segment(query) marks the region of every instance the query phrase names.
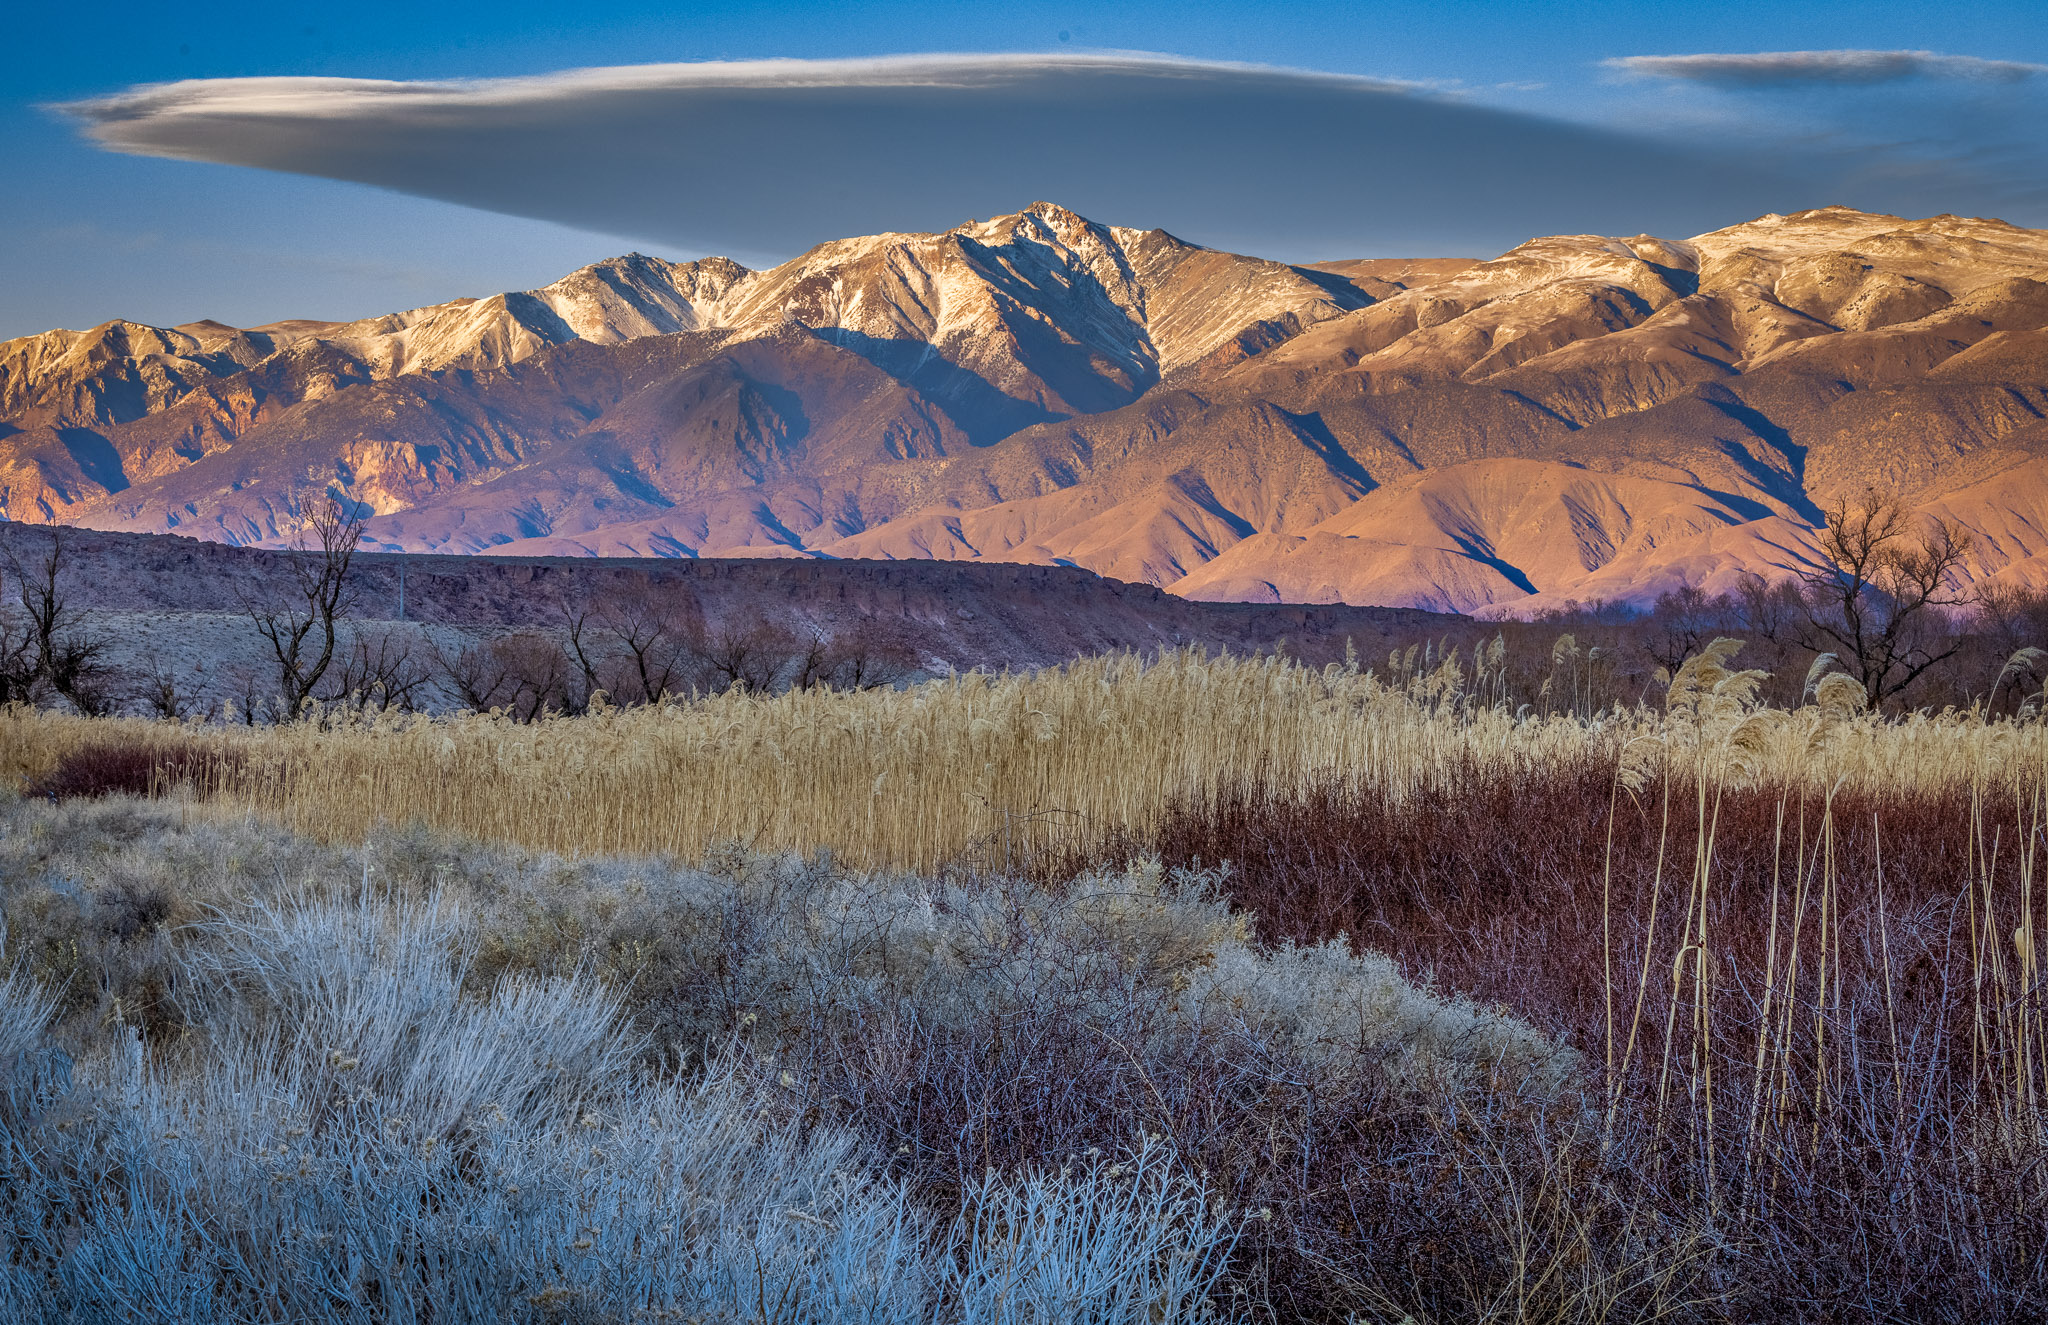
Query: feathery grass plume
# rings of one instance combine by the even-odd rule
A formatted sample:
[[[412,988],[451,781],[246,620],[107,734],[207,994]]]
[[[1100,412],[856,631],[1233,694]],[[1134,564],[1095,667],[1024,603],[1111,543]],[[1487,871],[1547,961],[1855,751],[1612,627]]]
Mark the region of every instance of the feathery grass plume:
[[[2009,676],[2026,678],[2039,671],[2048,676],[2048,651],[2036,646],[2025,646],[2012,653],[2000,671],[1989,693],[1987,707],[1995,706],[2000,691]],[[2044,693],[2048,693],[2048,679],[2044,679]]]
[[[1865,707],[1867,699],[1864,688],[1845,672],[1835,672],[1824,675],[1813,688],[1815,706],[1832,719],[1845,719],[1861,713]]]
[[[1745,642],[1721,636],[1684,661],[1672,680],[1666,694],[1666,713],[1684,717],[1694,725],[1694,734],[1704,743],[1711,732],[1724,736],[1728,728],[1742,719],[1755,704],[1759,686],[1768,674],[1758,669],[1730,669],[1729,664]]]
[[[1668,713],[1696,713],[1705,697],[1711,695],[1730,674],[1727,663],[1743,647],[1744,641],[1720,636],[1703,648],[1685,659],[1671,679],[1666,691],[1665,704]]]
[[[1839,657],[1833,652],[1822,652],[1816,656],[1809,667],[1802,687],[1801,696],[1802,701],[1811,698],[1815,693],[1817,684],[1828,671],[1839,663]]]

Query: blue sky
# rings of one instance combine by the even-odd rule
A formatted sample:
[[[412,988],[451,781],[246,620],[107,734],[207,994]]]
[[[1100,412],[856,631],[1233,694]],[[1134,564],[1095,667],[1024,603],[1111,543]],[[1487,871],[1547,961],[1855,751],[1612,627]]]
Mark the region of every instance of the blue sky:
[[[2038,3],[1779,3],[1087,4],[393,5],[36,6],[11,15],[0,77],[0,337],[124,316],[159,324],[210,317],[245,325],[288,316],[350,317],[544,282],[582,263],[631,248],[679,258],[732,248],[746,262],[773,261],[857,218],[909,228],[1024,206],[1050,178],[1133,215],[1099,215],[1292,258],[1500,249],[1547,221],[1632,234],[1638,223],[1725,225],[1758,210],[1842,201],[1896,209],[1991,211],[2021,223],[2048,224],[2048,157],[2040,143],[2048,34]],[[808,207],[777,194],[767,165],[781,139],[731,129],[763,101],[716,107],[724,133],[692,136],[693,121],[579,119],[574,133],[643,136],[652,151],[603,163],[611,184],[595,188],[572,168],[588,144],[564,130],[554,162],[513,180],[464,177],[430,155],[400,168],[362,159],[381,142],[335,128],[355,151],[339,166],[333,144],[284,167],[343,173],[342,180],[105,150],[48,107],[179,80],[295,76],[404,80],[482,79],[674,61],[855,58],[934,52],[1059,53],[1131,50],[1358,76],[1414,86],[1415,107],[1464,146],[1497,129],[1538,156],[1559,146],[1554,195],[1520,177],[1497,198],[1378,144],[1346,146],[1339,118],[1292,137],[1256,186],[1267,215],[1298,211],[1297,225],[1205,203],[1236,188],[1226,171],[1194,193],[1017,165],[1013,182],[998,151],[981,170],[891,178],[917,146],[895,144],[848,168],[875,181],[869,197]],[[1616,67],[1628,57],[1838,51],[1934,51],[1953,63]],[[1390,160],[1399,170],[1371,181],[1370,196],[1405,200],[1379,211],[1311,176],[1355,178]],[[1190,123],[1223,124],[1243,117],[1232,90],[1208,99]],[[500,152],[475,169],[519,170],[521,138],[502,129]],[[1281,117],[1269,89],[1255,91],[1258,115]],[[672,101],[629,114],[678,116]],[[209,143],[213,160],[250,159]],[[441,197],[408,196],[363,178]]]

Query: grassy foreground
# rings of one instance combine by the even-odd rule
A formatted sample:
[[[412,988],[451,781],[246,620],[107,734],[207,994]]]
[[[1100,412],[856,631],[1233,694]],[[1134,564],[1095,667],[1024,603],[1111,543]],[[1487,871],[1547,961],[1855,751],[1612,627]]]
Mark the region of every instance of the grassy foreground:
[[[2048,1002],[2035,941],[2047,905],[2048,741],[2041,727],[1953,714],[1875,721],[1823,679],[1800,710],[1755,708],[1756,679],[1715,648],[1679,674],[1663,707],[1582,720],[1509,715],[1453,662],[1391,686],[1355,670],[1178,656],[854,695],[736,696],[522,726],[479,717],[238,729],[4,714],[7,774],[45,794],[0,805],[0,1212],[13,1237],[0,1271],[0,1317],[33,1321],[1373,1321],[2037,1321],[2048,1308]],[[124,784],[163,800],[80,795]]]

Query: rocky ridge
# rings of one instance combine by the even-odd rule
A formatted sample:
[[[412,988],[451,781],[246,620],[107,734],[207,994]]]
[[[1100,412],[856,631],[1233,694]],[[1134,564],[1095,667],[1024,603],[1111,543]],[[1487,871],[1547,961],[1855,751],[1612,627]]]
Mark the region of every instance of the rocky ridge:
[[[1806,554],[1821,505],[1877,482],[1976,531],[1975,575],[2048,582],[2048,234],[1970,217],[1911,220],[1832,208],[1765,218],[1688,239],[1553,235],[1489,260],[1362,260],[1297,267],[1209,250],[1041,205],[933,235],[883,235],[832,242],[769,271],[628,255],[542,288],[359,322],[153,328],[124,323],[0,344],[0,508],[8,516],[271,545],[287,542],[305,500],[333,489],[368,502],[375,546],[420,551],[569,555],[912,557],[1072,564],[1195,598],[1400,604],[1456,611],[1519,612],[1588,596],[1642,601],[1683,580],[1723,588],[1744,571],[1780,572]]]

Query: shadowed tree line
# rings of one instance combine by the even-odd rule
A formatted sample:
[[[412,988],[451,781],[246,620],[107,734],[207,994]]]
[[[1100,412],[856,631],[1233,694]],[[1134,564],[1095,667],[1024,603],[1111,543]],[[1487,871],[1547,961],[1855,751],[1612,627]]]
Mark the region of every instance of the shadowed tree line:
[[[71,602],[65,531],[10,528],[0,543],[0,699],[99,715],[137,710],[172,719],[204,714],[255,724],[345,710],[379,712],[459,707],[523,720],[737,689],[751,693],[896,684],[914,673],[919,659],[901,623],[873,615],[831,633],[763,615],[712,619],[691,586],[653,580],[605,591],[570,587],[536,598],[528,624],[499,634],[451,638],[360,617],[354,569],[368,508],[333,498],[309,506],[291,550],[263,580],[241,586],[241,608],[262,643],[263,663],[226,670],[226,697],[202,703],[191,679],[160,663],[143,675],[114,666],[108,629]],[[1919,518],[1895,494],[1873,491],[1830,507],[1815,539],[1819,556],[1782,580],[1747,575],[1733,592],[1712,595],[1690,585],[1661,596],[1650,609],[1585,603],[1529,621],[1464,623],[1424,636],[1283,640],[1280,650],[1314,664],[1373,649],[1362,661],[1401,685],[1449,665],[1471,669],[1480,680],[1465,692],[1514,711],[1585,715],[1657,700],[1671,676],[1717,637],[1746,639],[1746,659],[1769,672],[1765,702],[1796,707],[1829,672],[1851,677],[1871,710],[1974,708],[1990,716],[2039,716],[2048,674],[2048,591],[1964,579],[1970,537],[1954,523]]]
[[[1383,664],[1390,679],[1404,685],[1447,664],[1472,670],[1485,701],[1517,711],[1590,715],[1615,707],[1660,703],[1671,678],[1717,638],[1742,639],[1746,663],[1769,672],[1760,697],[1773,707],[1797,707],[1829,673],[1848,676],[1871,711],[1975,709],[1989,716],[2041,716],[2048,655],[2048,590],[2000,582],[1971,583],[1963,575],[1972,546],[1967,532],[1951,522],[1919,519],[1895,494],[1871,491],[1828,508],[1814,539],[1818,555],[1781,579],[1746,574],[1731,592],[1711,594],[1691,584],[1663,594],[1646,610],[1624,604],[1580,603],[1524,621],[1472,622],[1393,649]],[[1343,656],[1342,642],[1297,650],[1307,662],[1330,661]]]
[[[0,544],[10,601],[0,602],[0,702],[68,708],[91,717],[138,709],[166,719],[206,716],[252,724],[302,720],[340,711],[401,712],[458,707],[531,721],[548,714],[578,714],[595,707],[648,704],[710,692],[773,693],[793,688],[861,689],[896,683],[914,671],[918,659],[897,630],[872,617],[830,634],[762,616],[712,622],[688,587],[648,582],[610,593],[568,590],[536,604],[534,625],[489,637],[437,638],[402,624],[362,620],[355,569],[367,507],[331,499],[309,508],[287,556],[264,578],[238,587],[241,609],[262,645],[262,663],[226,670],[227,695],[214,706],[201,701],[190,678],[161,663],[145,674],[115,666],[109,622],[70,600],[76,573],[64,528],[10,529]]]

